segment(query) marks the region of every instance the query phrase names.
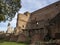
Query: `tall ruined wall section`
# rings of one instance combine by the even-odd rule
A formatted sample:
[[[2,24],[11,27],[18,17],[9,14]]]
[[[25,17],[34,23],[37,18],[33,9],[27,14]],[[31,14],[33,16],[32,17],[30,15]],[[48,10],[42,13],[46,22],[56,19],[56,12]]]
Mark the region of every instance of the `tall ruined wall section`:
[[[16,30],[17,28],[16,32],[20,32],[21,31],[22,33],[22,29],[36,29],[43,28],[44,30],[45,26],[44,28],[45,24],[48,24],[48,22],[46,21],[50,20],[56,16],[60,11],[60,1],[59,1],[55,3],[43,8],[38,10],[31,13],[25,12],[27,13],[22,14],[18,14],[17,21],[17,23]],[[46,32],[46,31],[45,30],[45,32]]]
[[[28,12],[23,13],[25,14],[18,14],[17,19],[16,30],[17,34],[18,32],[22,32],[22,29],[25,29],[29,19],[30,15],[30,13]]]
[[[36,18],[36,20],[45,20],[54,18],[60,11],[60,1],[57,2],[52,4],[48,6],[38,10],[31,13],[31,17],[32,19]]]
[[[56,17],[59,12],[60,14],[60,1],[59,1],[55,3],[44,8],[43,8],[31,13],[31,17],[30,17],[33,21],[35,19],[38,23],[39,24],[38,27],[40,28],[41,25],[45,25],[41,28],[45,29],[44,26],[49,25],[48,21],[49,23],[49,20],[51,20]],[[56,35],[54,34],[59,32],[58,29],[58,24],[55,24],[55,26],[50,26],[53,28],[51,29],[50,27],[50,31],[53,31],[51,32],[52,34],[50,35],[54,36],[52,35]],[[44,31],[47,32],[47,30]],[[59,26],[59,28],[60,28],[60,27]]]
[[[17,26],[20,27],[21,29],[25,29],[26,26],[30,16],[30,13],[27,12],[23,14],[19,14],[18,16],[18,20],[17,23],[18,21]]]

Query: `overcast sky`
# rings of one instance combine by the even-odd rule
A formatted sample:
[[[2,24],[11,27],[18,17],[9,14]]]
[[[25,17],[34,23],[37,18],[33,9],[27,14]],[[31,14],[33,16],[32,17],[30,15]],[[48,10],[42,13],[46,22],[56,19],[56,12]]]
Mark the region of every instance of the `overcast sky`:
[[[21,3],[22,7],[19,11],[19,13],[23,13],[27,11],[32,12],[34,11],[42,8],[55,2],[59,0],[21,0]],[[6,31],[7,29],[7,27],[8,21],[4,22],[1,22],[0,25],[0,31]],[[11,22],[10,22],[12,27],[15,27],[16,25],[17,13],[16,14],[16,15]]]

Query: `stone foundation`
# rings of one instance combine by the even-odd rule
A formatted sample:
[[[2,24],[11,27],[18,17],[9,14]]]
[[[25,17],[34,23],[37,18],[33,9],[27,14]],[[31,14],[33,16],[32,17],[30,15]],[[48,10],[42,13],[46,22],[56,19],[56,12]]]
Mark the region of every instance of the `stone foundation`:
[[[19,34],[17,41],[18,42],[27,42],[28,40],[27,41],[27,36],[26,36],[23,34]]]

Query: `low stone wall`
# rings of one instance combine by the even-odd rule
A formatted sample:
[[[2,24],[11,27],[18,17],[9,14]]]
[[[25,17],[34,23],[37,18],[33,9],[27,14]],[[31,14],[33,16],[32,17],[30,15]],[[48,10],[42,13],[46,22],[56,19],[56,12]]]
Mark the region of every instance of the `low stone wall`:
[[[36,34],[32,36],[31,39],[31,43],[33,43],[37,41],[39,41],[43,39],[41,35],[40,34]]]
[[[49,41],[47,42],[41,41],[37,41],[33,43],[29,44],[32,45],[60,45],[59,42],[58,44],[56,40],[53,41]]]
[[[4,34],[0,34],[0,40],[4,39],[5,38],[5,34],[3,33]]]
[[[28,40],[27,36],[26,36],[23,34],[19,34],[17,41],[18,42],[27,42]]]
[[[18,38],[18,35],[11,34],[10,39],[9,41],[13,41],[16,42]]]

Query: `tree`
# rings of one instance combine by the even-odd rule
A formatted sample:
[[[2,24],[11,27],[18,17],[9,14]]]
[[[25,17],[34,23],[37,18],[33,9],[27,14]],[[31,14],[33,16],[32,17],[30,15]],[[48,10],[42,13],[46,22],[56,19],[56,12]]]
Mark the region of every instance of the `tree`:
[[[3,21],[10,20],[8,21],[12,20],[12,19],[15,15],[17,11],[18,13],[18,11],[21,7],[21,3],[20,5],[21,1],[19,0],[0,0],[0,22]]]

